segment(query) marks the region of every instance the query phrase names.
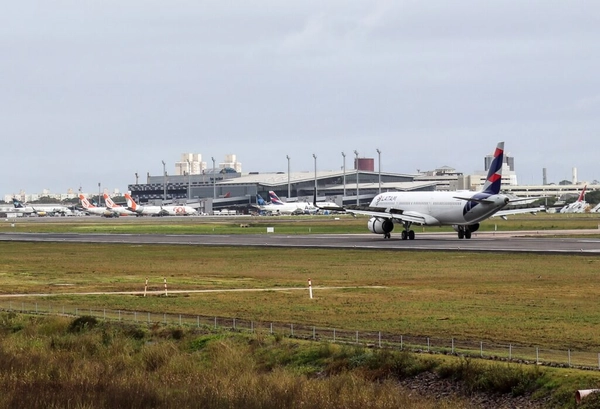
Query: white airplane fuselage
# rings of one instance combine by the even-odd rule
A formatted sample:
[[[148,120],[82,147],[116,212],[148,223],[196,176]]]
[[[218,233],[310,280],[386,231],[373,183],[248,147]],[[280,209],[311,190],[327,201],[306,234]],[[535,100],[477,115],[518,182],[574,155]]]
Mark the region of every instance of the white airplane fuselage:
[[[507,205],[508,197],[501,194],[494,195],[478,192],[433,192],[395,192],[378,194],[372,201],[370,207],[382,209],[393,213],[394,209],[402,209],[402,214],[409,215],[413,212],[425,218],[425,225],[466,225],[476,223],[486,219]],[[471,197],[478,200],[485,200],[485,203],[462,199]]]

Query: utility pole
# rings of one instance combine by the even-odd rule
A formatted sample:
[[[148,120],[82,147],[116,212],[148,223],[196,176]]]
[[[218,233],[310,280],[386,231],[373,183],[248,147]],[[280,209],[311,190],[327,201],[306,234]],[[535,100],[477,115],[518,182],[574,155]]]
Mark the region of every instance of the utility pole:
[[[216,197],[216,180],[215,165],[215,161],[214,157],[211,157],[213,165],[213,169],[212,173],[213,179],[213,199],[217,198]]]
[[[358,207],[359,203],[359,165],[358,156],[359,154],[357,150],[354,150],[355,156],[356,179],[356,204]]]
[[[163,204],[166,200],[167,194],[167,179],[166,164],[164,160],[162,160],[163,168],[163,190],[164,188],[163,195]]]
[[[287,197],[289,201],[289,199],[291,195],[291,191],[290,174],[290,156],[288,155],[286,155],[287,163],[287,168],[288,186],[288,190]]]
[[[381,152],[377,147],[376,151],[378,154],[378,172],[379,186],[378,193],[381,194]]]
[[[346,154],[343,152],[341,152],[341,153],[343,157],[343,192],[342,205],[343,203],[343,199],[346,195]]]
[[[317,158],[316,154],[313,154],[314,162],[314,195],[316,201],[317,195]]]

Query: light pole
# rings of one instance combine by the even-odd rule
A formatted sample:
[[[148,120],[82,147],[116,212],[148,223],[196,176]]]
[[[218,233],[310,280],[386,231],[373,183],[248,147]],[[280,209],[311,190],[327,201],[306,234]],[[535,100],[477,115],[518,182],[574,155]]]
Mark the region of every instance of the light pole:
[[[286,155],[287,163],[287,167],[288,185],[288,192],[287,197],[289,201],[289,199],[291,195],[291,191],[290,176],[290,156],[288,155]]]
[[[378,193],[381,194],[381,152],[377,147],[376,151],[378,154],[378,176],[379,188]]]
[[[214,157],[211,157],[213,165],[212,171],[213,181],[213,199],[217,198],[216,197],[216,184],[215,165],[215,161]]]
[[[354,153],[356,157],[355,159],[356,177],[356,204],[358,207],[359,203],[359,175],[358,156],[358,151],[354,149]]]
[[[135,172],[136,186],[138,183],[138,174],[139,173]]]
[[[187,159],[188,169],[188,202],[190,201],[191,195],[190,185],[191,171],[191,163],[189,159]]]
[[[167,175],[166,168],[166,164],[164,160],[162,160],[163,168],[163,190],[164,188],[163,195],[163,202],[167,201],[166,200],[167,192],[166,179]]]
[[[98,207],[102,206],[101,205],[101,184],[102,183],[98,182]]]
[[[316,202],[317,194],[317,158],[316,154],[313,153],[314,163],[314,196]]]
[[[346,154],[343,152],[341,152],[341,153],[343,157],[343,192],[342,205],[343,203],[343,199],[346,195]]]

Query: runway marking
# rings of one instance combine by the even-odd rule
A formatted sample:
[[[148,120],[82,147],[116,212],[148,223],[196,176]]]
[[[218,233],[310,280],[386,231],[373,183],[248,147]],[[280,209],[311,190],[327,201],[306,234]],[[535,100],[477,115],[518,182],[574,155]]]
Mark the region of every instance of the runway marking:
[[[0,294],[0,298],[42,297],[63,296],[71,296],[108,295],[143,295],[144,291],[109,291],[105,292],[89,292],[57,293],[5,294]],[[292,287],[282,288],[278,287],[276,288],[260,288],[238,289],[215,289],[193,290],[169,290],[170,295],[171,294],[214,293],[239,292],[257,292],[280,291],[308,291],[308,287]],[[316,291],[321,290],[358,289],[385,289],[389,287],[383,286],[327,286],[321,287],[317,286],[312,289]],[[154,290],[152,291],[147,291],[146,294],[164,295],[164,290]]]

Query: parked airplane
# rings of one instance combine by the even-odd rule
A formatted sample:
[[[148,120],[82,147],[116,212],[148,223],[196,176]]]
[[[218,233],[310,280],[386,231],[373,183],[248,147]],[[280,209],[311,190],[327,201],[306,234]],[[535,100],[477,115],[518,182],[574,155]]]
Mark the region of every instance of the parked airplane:
[[[368,222],[368,228],[371,232],[382,235],[389,239],[395,223],[402,224],[404,228],[401,234],[403,240],[415,238],[415,232],[410,229],[413,224],[420,225],[435,226],[450,225],[458,232],[458,239],[470,239],[472,233],[478,230],[481,221],[494,216],[505,216],[510,214],[529,213],[535,213],[544,209],[544,207],[513,209],[502,210],[509,204],[517,202],[529,201],[533,198],[514,199],[504,194],[500,194],[500,190],[504,149],[504,141],[497,145],[484,187],[480,192],[456,191],[445,192],[441,191],[423,192],[392,192],[377,194],[367,208],[355,207],[320,208],[328,210],[342,210],[348,213],[372,216]]]
[[[15,209],[17,213],[35,214],[39,216],[49,216],[60,215],[64,216],[73,214],[71,210],[67,206],[56,204],[24,204],[17,199],[13,197],[13,204]]]
[[[139,214],[134,211],[129,210],[127,207],[120,205],[115,204],[114,202],[109,195],[105,192],[103,195],[106,204],[106,208],[110,211],[118,215],[119,216],[129,216],[133,215],[135,216],[139,216]]]
[[[91,204],[88,200],[83,194],[79,194],[79,198],[81,202],[83,208],[87,213],[92,214],[99,215],[105,217],[115,217],[119,215],[111,211],[105,207],[98,207]]]
[[[128,209],[140,215],[163,216],[173,216],[188,215],[197,214],[197,210],[190,206],[173,205],[165,206],[141,206],[136,203],[133,199],[129,193],[125,193],[125,197],[127,202]]]
[[[261,210],[276,215],[281,215],[302,214],[317,210],[312,204],[305,202],[283,202],[273,191],[269,191],[270,202],[265,202],[261,196],[257,194],[257,207]]]
[[[578,197],[576,201],[566,205],[560,209],[559,213],[584,213],[588,207],[588,203],[584,200],[585,198],[585,193],[587,185],[584,185],[583,189]]]

